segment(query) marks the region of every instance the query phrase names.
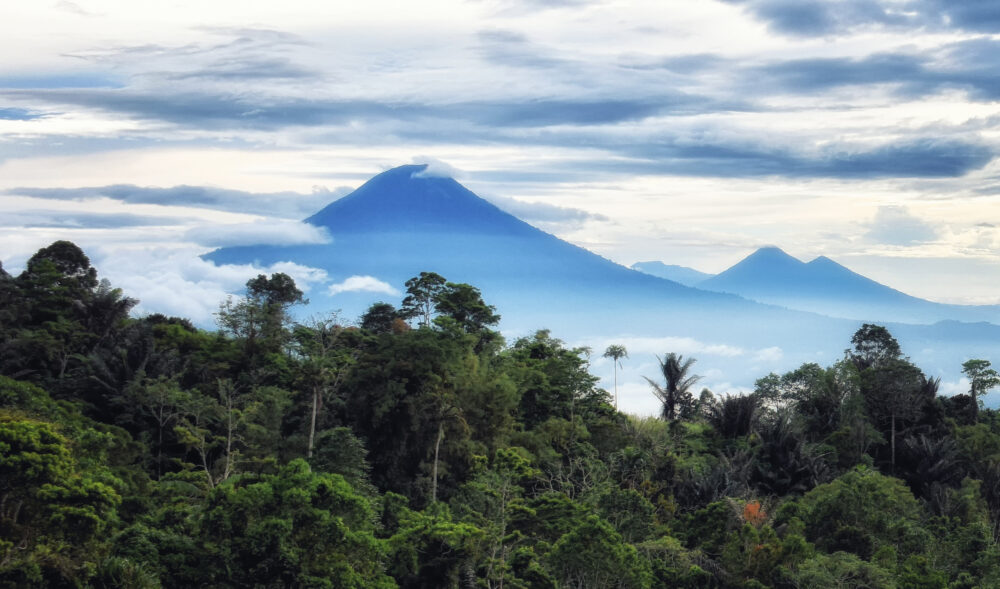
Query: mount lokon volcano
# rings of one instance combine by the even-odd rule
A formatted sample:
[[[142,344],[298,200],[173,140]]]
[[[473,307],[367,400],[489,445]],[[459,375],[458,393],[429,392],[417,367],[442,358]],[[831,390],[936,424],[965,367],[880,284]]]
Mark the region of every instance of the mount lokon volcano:
[[[398,305],[405,280],[431,270],[452,281],[475,285],[503,317],[499,328],[508,336],[526,335],[538,329],[550,329],[553,335],[574,344],[588,344],[598,351],[611,343],[626,343],[631,353],[648,356],[646,376],[656,376],[654,355],[674,351],[698,356],[700,368],[720,382],[735,386],[751,386],[755,379],[773,370],[788,370],[806,361],[829,364],[841,358],[860,322],[751,301],[740,296],[694,288],[625,267],[533,227],[476,195],[453,179],[429,174],[425,165],[407,165],[385,171],[304,221],[329,232],[330,243],[307,245],[258,245],[221,248],[204,256],[216,264],[256,264],[264,268],[283,261],[325,270],[334,284],[352,277],[370,277],[392,286],[397,293],[312,289],[307,295],[311,303],[298,311],[300,316],[321,315],[337,309],[347,319],[359,316],[371,304],[380,300]],[[887,324],[915,362],[931,374],[957,377],[962,362],[970,357],[1000,358],[1000,326],[949,321],[930,325]]]

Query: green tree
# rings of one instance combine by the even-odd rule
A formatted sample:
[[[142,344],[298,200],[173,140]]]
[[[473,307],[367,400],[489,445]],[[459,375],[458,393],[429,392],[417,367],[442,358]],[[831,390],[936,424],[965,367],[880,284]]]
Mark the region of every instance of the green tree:
[[[304,460],[299,459],[291,462],[274,475],[240,475],[216,487],[210,495],[199,525],[199,539],[205,551],[203,572],[214,587],[312,587],[365,589],[395,587],[394,583],[384,572],[385,546],[374,537],[374,514],[368,499],[359,494],[339,475],[313,472]]]
[[[614,390],[615,394],[614,398],[616,409],[618,406],[617,372],[621,365],[621,358],[628,358],[627,349],[622,345],[610,345],[604,352],[603,357],[612,359],[614,371]]]
[[[308,392],[310,399],[310,407],[306,456],[311,459],[313,451],[318,418],[324,406],[338,391],[359,353],[343,343],[345,329],[340,325],[337,315],[325,319],[315,319],[307,325],[296,325],[293,334],[296,345],[296,349],[302,360],[298,369],[300,385]]]
[[[274,273],[269,277],[262,274],[247,281],[244,298],[236,301],[230,296],[221,304],[216,316],[219,327],[225,333],[233,336],[243,343],[245,355],[252,369],[259,367],[262,355],[279,352],[288,341],[290,322],[289,310],[292,305],[306,303],[302,291],[297,288],[292,278],[282,273]]]
[[[371,305],[365,313],[361,316],[359,324],[361,328],[376,334],[382,334],[391,333],[395,322],[400,319],[400,314],[393,305],[383,302],[376,302]]]
[[[447,281],[439,274],[432,272],[421,272],[418,276],[407,280],[405,284],[407,295],[403,300],[399,316],[409,320],[420,317],[420,327],[430,327],[437,296],[445,287]]]
[[[696,360],[692,358],[684,360],[683,356],[670,352],[662,359],[658,358],[661,373],[665,383],[662,387],[654,381],[644,376],[653,389],[653,393],[662,403],[661,418],[670,421],[688,413],[694,402],[690,388],[702,377],[688,374]]]
[[[992,389],[1000,385],[1000,377],[996,370],[992,369],[990,361],[979,359],[971,359],[962,364],[962,371],[970,381],[970,395],[972,399],[972,405],[974,418],[973,423],[978,422],[979,404],[981,403],[980,396]]]
[[[857,366],[860,371],[867,368],[878,367],[892,360],[898,360],[901,356],[901,350],[897,341],[884,326],[865,323],[852,337],[851,342],[854,346],[853,351],[848,350],[847,354]]]
[[[116,488],[123,485],[101,465],[83,469],[71,451],[71,441],[56,431],[54,424],[25,418],[0,409],[0,586],[79,586],[91,576],[97,560],[105,549],[103,543],[118,521],[117,510],[122,498]],[[101,435],[93,430],[83,430],[82,434],[92,437]]]
[[[866,368],[861,375],[861,388],[869,414],[878,428],[889,434],[891,468],[895,469],[896,457],[897,434],[901,426],[913,421],[921,414],[930,387],[936,390],[936,383],[927,380],[919,368],[907,361],[894,358],[880,361]],[[930,392],[930,398],[934,398],[934,393]]]
[[[641,558],[634,546],[626,543],[611,525],[597,516],[593,515],[583,520],[579,525],[559,539],[553,546],[548,558],[551,567],[566,586],[575,589],[585,589],[595,587],[618,588],[648,588],[652,581],[652,575],[648,562]]]

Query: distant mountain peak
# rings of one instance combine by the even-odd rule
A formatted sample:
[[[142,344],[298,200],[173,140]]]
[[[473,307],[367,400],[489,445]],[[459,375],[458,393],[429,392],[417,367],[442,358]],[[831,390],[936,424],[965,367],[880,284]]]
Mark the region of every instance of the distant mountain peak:
[[[757,261],[762,260],[792,262],[801,264],[802,262],[789,254],[780,248],[774,245],[761,247],[744,259],[744,261],[752,260]]]
[[[413,164],[396,167],[376,175],[350,194],[331,203],[304,221],[311,224],[326,227],[334,235],[346,233],[394,233],[410,231],[438,231],[443,229],[506,234],[521,234],[534,228],[476,195],[452,178],[436,174],[426,174],[428,164]]]

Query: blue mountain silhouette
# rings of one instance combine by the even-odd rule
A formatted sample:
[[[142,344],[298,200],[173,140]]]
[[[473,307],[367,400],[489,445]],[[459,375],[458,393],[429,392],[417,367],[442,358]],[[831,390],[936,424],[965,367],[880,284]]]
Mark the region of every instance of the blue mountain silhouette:
[[[666,264],[660,261],[646,261],[644,262],[636,262],[630,266],[632,269],[662,278],[674,281],[687,286],[694,286],[710,278],[714,275],[683,266]]]
[[[204,256],[217,264],[254,264],[266,266],[285,261],[325,270],[334,284],[353,276],[369,276],[395,287],[396,293],[331,291],[315,288],[306,294],[312,302],[299,315],[309,316],[340,309],[347,320],[359,316],[371,303],[382,300],[398,305],[406,280],[424,271],[437,272],[452,282],[465,282],[480,288],[486,301],[496,306],[503,318],[500,329],[511,336],[549,327],[556,337],[604,346],[621,339],[655,346],[696,346],[700,357],[734,383],[747,386],[768,371],[790,369],[807,360],[830,364],[841,356],[859,322],[755,302],[736,295],[704,290],[629,269],[531,226],[482,199],[452,179],[428,175],[425,165],[409,165],[387,170],[305,220],[329,231],[332,243],[294,246],[262,245],[221,248]],[[986,323],[972,324],[953,321],[934,325],[889,324],[890,329],[919,364],[933,374],[954,374],[967,357],[1000,357],[1000,327]],[[834,275],[841,281],[856,275],[826,259],[804,264],[778,251],[765,251],[746,265],[706,281],[716,288],[763,295],[767,281],[797,275],[796,284],[808,284],[812,292],[821,292]],[[743,286],[735,288],[723,281],[735,276],[743,277]],[[691,353],[690,349],[657,349],[658,354],[674,351]],[[855,291],[860,294],[863,277],[858,277]],[[743,288],[752,282],[757,290]]]
[[[947,305],[925,300],[906,294],[856,273],[823,255],[805,263],[775,247],[765,247],[759,249],[722,273],[698,283],[698,288],[736,294],[757,301],[848,319],[913,323],[931,323],[948,320],[1000,322],[1000,306]]]

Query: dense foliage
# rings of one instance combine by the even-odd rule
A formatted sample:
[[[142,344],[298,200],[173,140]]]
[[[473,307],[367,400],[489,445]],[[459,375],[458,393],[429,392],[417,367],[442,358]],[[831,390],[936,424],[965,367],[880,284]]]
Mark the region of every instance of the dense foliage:
[[[493,329],[500,317],[475,288],[426,272],[408,282],[402,309],[379,302],[352,326],[335,316],[296,325],[288,313],[303,295],[286,275],[259,276],[248,282],[246,295],[220,304],[217,332],[202,331],[180,317],[129,317],[134,301],[98,277],[85,254],[70,242],[57,242],[35,254],[18,277],[0,270],[0,587],[344,587],[461,588],[844,587],[963,588],[1000,586],[1000,414],[979,407],[981,395],[1000,382],[987,360],[969,360],[970,394],[942,398],[934,381],[909,362],[884,326],[862,325],[842,360],[829,368],[814,364],[760,379],[752,395],[694,395],[692,362],[666,350],[651,390],[664,404],[660,417],[638,418],[620,414],[588,370],[589,350],[569,348],[545,330],[507,345]],[[617,362],[628,354],[619,346],[605,354]]]

